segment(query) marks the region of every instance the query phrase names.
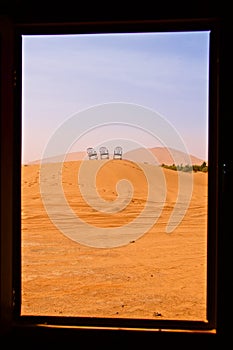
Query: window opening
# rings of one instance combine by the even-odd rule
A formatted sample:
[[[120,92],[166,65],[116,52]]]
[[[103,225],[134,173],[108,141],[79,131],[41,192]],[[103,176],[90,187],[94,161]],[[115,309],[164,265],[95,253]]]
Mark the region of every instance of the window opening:
[[[21,242],[22,258],[22,293],[21,316],[61,316],[164,320],[207,321],[208,155],[209,31],[200,32],[112,34],[45,36],[23,35],[22,184],[22,238]]]

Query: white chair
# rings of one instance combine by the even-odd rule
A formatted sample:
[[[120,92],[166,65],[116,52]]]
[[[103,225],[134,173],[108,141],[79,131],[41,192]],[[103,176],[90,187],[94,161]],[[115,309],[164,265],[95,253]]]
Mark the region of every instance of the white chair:
[[[100,154],[100,159],[109,159],[109,152],[107,148],[103,146],[102,147],[101,146],[99,150]]]
[[[122,147],[118,146],[116,148],[115,146],[113,157],[115,159],[122,159],[122,155],[123,151],[122,152]]]
[[[97,153],[94,148],[91,147],[87,148],[87,150],[88,156],[90,160],[93,159],[98,159]]]

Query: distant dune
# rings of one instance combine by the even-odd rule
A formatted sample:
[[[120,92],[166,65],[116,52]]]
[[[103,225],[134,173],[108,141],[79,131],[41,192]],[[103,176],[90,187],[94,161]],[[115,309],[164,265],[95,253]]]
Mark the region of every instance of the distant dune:
[[[163,164],[170,165],[174,164],[179,165],[181,164],[186,165],[188,156],[183,152],[176,150],[174,150],[164,147],[149,148],[151,149],[140,148],[124,153],[123,154],[123,158],[129,160],[136,162],[154,164],[161,165]],[[66,155],[60,155],[53,157],[44,159],[43,162],[46,163],[52,163],[64,161],[75,161],[82,160],[87,158],[87,153],[84,151],[80,152],[73,152]],[[189,155],[192,165],[201,165],[204,161],[208,162],[193,155]],[[28,163],[30,164],[39,164],[42,160],[38,160]],[[112,158],[112,154],[110,154],[110,158]],[[172,158],[175,157],[175,159]]]
[[[69,153],[66,155],[60,155],[48,158],[46,158],[42,161],[45,163],[53,163],[67,161],[72,161],[81,160],[85,158],[87,154],[87,153],[83,151],[84,152],[75,152]],[[36,164],[40,164],[41,162],[41,160],[39,158],[38,160],[32,161],[27,164],[31,165]]]
[[[154,158],[154,162],[160,165],[164,164],[169,165],[175,164],[179,165],[181,164],[186,165],[189,160],[187,154],[183,152],[177,150],[171,149],[164,147],[154,147],[156,148],[151,148],[147,150],[142,148],[133,151],[127,152],[124,156],[125,159],[129,159],[138,162],[146,162],[151,163],[151,159]],[[192,155],[189,155],[191,163],[197,165],[201,165],[203,162],[203,160]],[[172,158],[175,157],[175,159]]]

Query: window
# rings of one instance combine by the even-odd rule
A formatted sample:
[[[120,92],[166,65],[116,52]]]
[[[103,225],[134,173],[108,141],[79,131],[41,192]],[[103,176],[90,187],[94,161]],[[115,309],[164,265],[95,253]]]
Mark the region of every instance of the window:
[[[131,26],[126,26],[124,30],[119,34],[119,26],[94,27],[96,32],[106,32],[103,34],[91,34],[92,30],[86,26],[86,34],[78,34],[79,30],[83,33],[83,27],[77,27],[77,33],[73,34],[73,27],[71,33],[69,33],[69,27],[64,34],[60,29],[56,30],[56,36],[53,36],[54,32],[49,33],[48,27],[45,32],[36,30],[29,28],[19,28],[18,40],[20,49],[22,40],[23,46],[22,53],[30,39],[32,44],[36,42],[37,38],[42,40],[40,44],[43,46],[43,40],[48,38],[55,39],[59,42],[60,38],[69,40],[77,35],[79,37],[103,37],[107,40],[109,35],[123,38],[127,35],[134,39],[135,35],[140,36],[140,32],[146,37],[149,35],[169,36],[169,34],[181,38],[184,34],[188,39],[189,35],[194,37],[200,35],[205,37],[205,71],[209,75],[202,77],[205,81],[203,86],[207,105],[202,105],[202,112],[205,108],[204,116],[201,122],[203,126],[202,129],[205,141],[201,142],[201,135],[198,135],[198,145],[204,145],[204,156],[196,157],[194,164],[190,156],[193,152],[185,152],[184,161],[180,161],[179,157],[181,150],[191,149],[191,141],[188,134],[186,134],[187,141],[185,141],[171,124],[163,119],[159,113],[154,116],[158,126],[160,122],[162,131],[164,126],[171,127],[170,131],[177,140],[179,147],[175,150],[169,147],[166,160],[171,158],[175,162],[165,161],[160,162],[158,153],[156,156],[157,165],[150,164],[150,156],[155,159],[151,152],[146,152],[138,147],[135,155],[135,146],[146,146],[141,141],[135,140],[135,136],[131,136],[130,142],[133,149],[127,149],[129,139],[124,136],[124,132],[128,135],[134,130],[125,116],[127,126],[124,124],[124,120],[113,118],[112,123],[116,123],[115,128],[112,132],[116,132],[122,137],[110,138],[110,142],[106,142],[106,136],[104,140],[96,141],[94,145],[89,143],[84,145],[81,151],[93,146],[92,150],[96,150],[98,156],[99,147],[106,147],[109,152],[109,159],[88,159],[87,153],[81,155],[85,161],[84,176],[81,178],[78,177],[77,167],[72,169],[73,173],[72,181],[70,181],[68,163],[76,167],[72,160],[72,152],[77,151],[77,144],[80,140],[80,137],[77,142],[77,135],[63,133],[66,129],[58,128],[56,132],[49,139],[42,131],[40,136],[49,141],[45,146],[42,165],[42,178],[37,164],[29,164],[31,159],[23,159],[23,168],[20,180],[21,193],[17,192],[20,197],[22,213],[16,210],[16,217],[22,225],[21,230],[18,229],[16,233],[15,256],[21,259],[21,266],[14,265],[14,272],[16,277],[14,285],[15,301],[15,313],[18,320],[27,321],[37,324],[48,322],[52,324],[63,325],[61,324],[94,327],[105,327],[139,329],[137,328],[150,329],[203,330],[214,330],[216,327],[216,291],[215,287],[216,281],[216,260],[217,220],[216,216],[217,212],[217,195],[216,190],[218,183],[216,165],[218,162],[217,154],[218,141],[216,144],[217,127],[218,117],[216,104],[217,90],[217,82],[215,77],[216,71],[216,39],[215,26],[212,24],[202,23],[194,24],[190,31],[190,25],[187,29],[183,23],[179,28],[167,25],[165,31],[154,24],[151,31],[151,22],[148,27],[144,24],[135,24]],[[182,217],[176,215],[172,217],[177,221],[170,220],[170,225],[166,226],[164,223],[169,223],[170,214],[175,207],[169,208],[166,195],[169,197],[170,193],[166,193],[162,190],[163,206],[161,210],[165,209],[163,218],[153,216],[163,226],[163,233],[159,234],[161,241],[156,240],[149,249],[145,247],[150,244],[149,234],[149,230],[142,235],[131,236],[126,243],[113,243],[113,246],[107,247],[102,245],[93,247],[93,241],[83,242],[77,242],[76,236],[72,236],[74,230],[64,228],[64,232],[59,231],[59,220],[54,219],[53,210],[55,211],[54,202],[49,206],[50,199],[56,197],[52,195],[52,189],[56,184],[55,177],[64,176],[67,178],[63,190],[67,196],[66,200],[72,208],[73,213],[77,209],[71,189],[75,181],[79,181],[79,192],[87,185],[87,178],[88,170],[95,165],[99,173],[103,172],[102,179],[109,179],[108,172],[111,174],[116,174],[116,170],[129,165],[135,167],[134,175],[130,179],[134,180],[136,170],[139,177],[138,182],[141,186],[145,180],[145,176],[141,178],[141,174],[142,168],[149,173],[149,169],[153,166],[157,167],[162,189],[164,189],[164,183],[175,181],[184,186],[180,196],[183,196],[192,193],[193,189],[190,184],[196,186],[193,181],[183,180],[193,178],[197,179],[198,185],[202,186],[203,191],[201,194],[195,193],[196,198],[199,196],[199,204],[192,203],[194,211],[192,214],[193,219],[192,224],[196,225],[194,231],[193,240],[184,236],[184,232],[187,232],[187,228],[181,224],[190,224],[189,217],[185,222],[186,207],[181,211]],[[119,201],[114,207],[114,201],[116,198],[116,188],[109,198],[108,191],[110,187],[103,180],[102,191],[103,199],[110,199],[111,205],[110,212],[106,212],[105,206],[104,218],[105,222],[109,214],[116,220],[111,222],[112,226],[119,227],[119,218],[118,211],[119,205],[127,206],[130,210],[127,215],[131,213],[136,207],[139,197],[130,197],[130,203],[127,198],[119,196]],[[22,127],[22,155],[23,157],[30,148],[26,145],[26,128],[29,127],[27,137],[33,137],[30,144],[34,144],[35,140],[32,131],[35,125],[29,125],[29,121],[25,117],[28,100],[26,98],[26,90],[31,85],[32,87],[35,82],[27,83],[23,70],[22,76],[23,86],[23,99]],[[158,134],[154,135],[153,130],[148,127],[143,129],[145,118],[139,120],[135,127],[140,140],[151,140],[157,136],[157,142],[156,147],[159,151],[167,145],[165,141],[169,144],[171,140]],[[98,103],[94,108],[84,109],[81,110],[82,115],[85,120],[93,120],[94,116],[93,111],[101,112],[101,119],[103,114],[109,112],[108,107],[122,107],[122,102],[120,104],[118,99],[116,104],[115,102],[109,104],[104,101],[103,108],[99,109]],[[102,128],[99,133],[95,131],[96,124],[90,124],[90,137],[88,140],[86,130],[83,130],[81,136],[83,142],[87,141],[94,140],[94,136],[109,135],[109,128],[103,116]],[[153,110],[142,105],[140,101],[135,105],[126,100],[123,104],[129,115],[133,107],[134,115],[138,112],[148,113],[147,117],[150,120]],[[190,284],[193,276],[198,277],[194,283],[201,285],[201,304],[198,294],[195,300],[185,299],[187,305],[182,305],[182,296],[196,293],[192,288],[191,284],[187,285],[187,278],[190,278]],[[178,69],[177,74],[186,72],[182,78],[188,79],[188,73],[191,73],[191,64],[194,64],[190,55],[189,67],[184,67],[185,63],[177,57],[178,60],[174,66],[174,70]],[[170,239],[170,242],[165,253],[169,258],[172,256],[173,262],[169,259],[163,262],[164,268],[159,267],[161,255],[164,251],[162,241]],[[160,293],[155,294],[155,290],[156,282],[161,284],[160,288],[164,291],[167,289],[166,295],[168,308],[164,308]],[[49,97],[49,93],[53,93],[59,100],[59,85],[56,90],[49,90],[49,85],[44,85],[44,91],[40,91],[45,94],[43,101]],[[21,114],[20,102],[21,98],[19,85],[17,89],[15,102],[17,115]],[[103,307],[103,301],[110,296],[109,291],[111,288],[114,294],[116,303],[110,311],[104,312],[114,300],[108,299]],[[186,251],[180,250],[178,255],[176,256],[173,248],[180,249],[180,243],[184,237],[187,239],[185,246]],[[43,68],[37,54],[37,70],[35,71],[38,79],[44,79],[39,70]],[[42,214],[43,207],[38,204],[38,195],[39,191],[42,195],[47,212]],[[120,159],[114,159],[114,147],[122,147]],[[66,257],[68,257],[70,266],[76,266],[75,273],[77,273],[72,275],[70,270],[66,268]],[[182,266],[186,271],[186,276],[177,276],[170,272],[173,268],[178,275]],[[139,282],[139,288],[136,296],[134,306],[131,299],[135,291],[135,282]],[[179,296],[176,290],[170,291],[175,285],[174,277],[179,278]],[[111,276],[107,274],[104,266],[108,266],[114,261],[118,262],[116,265],[112,265],[108,271],[114,271]],[[46,230],[42,232],[41,227],[44,214],[48,215],[46,223]],[[53,296],[63,287],[61,295],[63,299],[63,304],[59,305],[60,299]],[[91,220],[103,203],[96,203],[96,209],[90,199],[94,214]],[[153,265],[150,259],[150,254],[159,259],[157,265]],[[131,194],[131,188],[125,183],[121,183],[125,194],[125,188]],[[35,188],[38,184],[38,178],[44,185],[35,193]],[[197,265],[190,264],[190,254],[193,254],[193,260],[198,259]],[[51,120],[45,116],[46,124],[50,129],[54,131],[53,126],[49,124]],[[200,202],[203,208],[201,220],[198,209]],[[122,274],[122,270],[119,270],[118,264],[121,264],[121,268],[126,267],[127,273]],[[75,290],[76,299],[71,302],[71,296],[72,290]],[[27,56],[25,54],[23,62],[25,70],[29,67],[26,63]],[[179,124],[185,129],[188,123],[185,126],[185,121],[181,119]],[[39,123],[36,127],[39,135],[40,128],[42,129],[43,123]],[[176,229],[179,225],[178,233],[179,241],[174,232],[174,225]],[[189,205],[193,198],[188,196],[185,200]],[[43,108],[46,106],[41,103],[39,111],[43,115]],[[128,293],[126,299],[124,294],[131,283],[132,289],[128,289]],[[143,167],[137,167],[138,157],[139,156],[140,163],[143,163]],[[95,280],[93,289],[91,289],[91,280],[92,276]],[[18,64],[21,68],[21,56],[19,53],[18,58]],[[39,271],[40,275],[37,285],[35,280]],[[144,286],[148,287],[146,294],[142,293]],[[199,241],[197,236],[201,231],[203,235]],[[56,168],[56,165],[62,160],[63,165]],[[135,272],[132,268],[136,265],[139,272]],[[80,283],[79,293],[76,294],[78,283]],[[80,92],[80,94],[85,92],[85,84]],[[108,164],[118,168],[108,169]],[[31,60],[27,63],[32,65],[36,63]],[[29,101],[33,101],[36,96],[31,96]],[[48,161],[48,156],[53,158],[53,162]],[[61,285],[59,279],[61,276],[64,284]],[[69,131],[74,130],[71,122]],[[66,151],[69,147],[69,152],[59,152],[64,150],[63,145]],[[100,168],[98,164],[105,164],[105,167]],[[182,102],[177,100],[179,96],[176,96],[175,103]],[[111,181],[111,189],[114,181],[113,175]],[[57,261],[62,266],[60,270],[57,265]],[[100,294],[100,290],[102,294],[102,300],[98,299]],[[81,296],[83,309],[81,310],[80,300]],[[47,60],[51,65],[49,71],[53,65],[52,61]],[[125,287],[122,291],[120,280]],[[51,46],[47,43],[47,50],[51,49]],[[138,75],[138,82],[145,83],[145,81],[140,80]],[[17,167],[21,170],[21,160]],[[94,226],[98,228],[99,223],[97,221]],[[89,117],[86,113],[87,110],[91,113]],[[54,82],[48,80],[52,87]],[[174,190],[173,186],[166,191]],[[85,213],[80,213],[83,215],[82,220],[85,218]],[[203,244],[200,251],[200,247],[201,239]],[[78,125],[82,128],[82,120]],[[145,148],[153,148],[151,144]],[[95,302],[95,310],[93,313],[93,305]],[[210,55],[210,61],[207,60],[208,54]],[[78,305],[77,312],[73,309]],[[192,86],[193,92],[197,86]],[[197,226],[199,232],[194,232]],[[101,242],[107,242],[104,237]],[[69,232],[71,232],[71,236],[67,237]],[[68,124],[70,119],[65,119]],[[169,274],[170,281],[166,278]],[[56,306],[51,308],[51,303]],[[197,89],[196,94],[201,93]],[[197,164],[196,160],[202,160]],[[34,206],[37,201],[38,207]],[[118,254],[121,249],[122,255]],[[125,261],[121,260],[124,255]],[[90,260],[95,262],[91,265]],[[107,80],[108,76],[102,78]],[[59,84],[57,80],[54,85]],[[40,87],[37,85],[38,93]],[[18,140],[21,136],[17,134]],[[125,219],[130,221],[131,217]],[[139,71],[139,75],[144,72]],[[38,109],[33,112],[38,113]],[[59,150],[55,146],[61,147]],[[34,157],[35,160],[41,158]],[[174,176],[177,180],[172,180]],[[30,214],[34,219],[30,219]],[[142,242],[142,246],[137,245]],[[147,308],[148,313],[144,313]],[[168,233],[164,232],[167,228]],[[105,265],[101,264],[104,260]],[[61,75],[65,73],[60,71]],[[129,85],[133,82],[127,82]],[[64,144],[59,142],[63,140]],[[72,286],[72,284],[75,278],[75,282]],[[87,293],[89,297],[86,300]],[[69,75],[74,78],[73,74]],[[59,112],[64,115],[63,111]],[[195,241],[196,246],[192,243]],[[128,308],[129,304],[132,309]],[[26,78],[30,79],[30,75]],[[62,212],[58,212],[59,216]],[[196,314],[192,314],[193,310]],[[137,263],[133,260],[136,259]]]
[[[47,316],[97,317],[115,319],[186,320],[207,323],[207,277],[208,145],[209,49],[210,31],[187,31],[181,32],[168,32],[116,33],[50,36],[22,36],[23,51],[22,172],[22,210],[21,249],[22,255],[21,316]],[[108,161],[102,162],[103,150],[109,150],[105,151]],[[80,111],[69,116],[75,108]],[[95,147],[100,149],[99,159]]]

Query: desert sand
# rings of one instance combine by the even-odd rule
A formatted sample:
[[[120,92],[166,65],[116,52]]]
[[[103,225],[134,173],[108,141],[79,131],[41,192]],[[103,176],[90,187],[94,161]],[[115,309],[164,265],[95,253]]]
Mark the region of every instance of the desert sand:
[[[85,316],[187,320],[206,320],[206,270],[207,248],[207,173],[193,173],[193,186],[192,197],[187,210],[180,224],[170,233],[166,233],[166,225],[177,200],[178,186],[178,172],[167,169],[146,164],[143,170],[139,164],[126,160],[94,161],[87,160],[90,171],[95,162],[102,162],[96,178],[97,197],[91,200],[98,200],[99,196],[111,206],[117,199],[117,182],[121,179],[128,179],[133,187],[133,194],[125,208],[111,212],[102,212],[90,206],[82,197],[81,190],[93,195],[87,185],[88,174],[84,182],[77,178],[82,161],[67,161],[60,165],[60,177],[67,206],[85,223],[95,228],[107,228],[107,234],[111,236],[111,229],[124,228],[126,232],[134,229],[134,220],[140,216],[148,201],[148,179],[155,178],[155,191],[160,191],[156,184],[156,171],[162,172],[165,180],[166,190],[164,203],[160,203],[160,211],[157,220],[148,231],[144,232],[144,220],[137,222],[143,233],[138,239],[132,239],[123,245],[114,247],[93,247],[78,242],[66,236],[51,220],[43,204],[40,191],[40,164],[22,166],[22,300],[21,315]],[[57,164],[51,164],[44,182],[48,180],[51,198],[56,198],[58,178],[54,175],[53,169]],[[192,175],[186,173],[182,173],[184,180]],[[151,175],[146,177],[145,172]]]

